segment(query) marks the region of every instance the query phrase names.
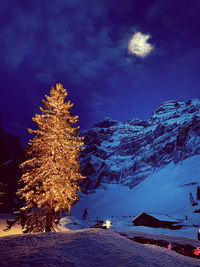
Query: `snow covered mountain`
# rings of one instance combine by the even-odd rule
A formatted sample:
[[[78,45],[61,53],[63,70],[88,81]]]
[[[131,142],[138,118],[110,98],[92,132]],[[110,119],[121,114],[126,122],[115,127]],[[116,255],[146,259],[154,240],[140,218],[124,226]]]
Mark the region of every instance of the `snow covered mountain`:
[[[83,185],[83,191],[90,192],[97,188],[103,188],[103,184],[118,184],[125,185],[132,188],[142,182],[145,178],[163,168],[167,165],[171,163],[177,164],[190,157],[200,154],[200,98],[186,101],[170,101],[162,103],[160,107],[154,111],[153,115],[149,120],[145,121],[137,119],[129,120],[124,123],[107,118],[100,122],[95,124],[89,131],[84,132],[86,146],[81,156],[82,173],[88,177]]]

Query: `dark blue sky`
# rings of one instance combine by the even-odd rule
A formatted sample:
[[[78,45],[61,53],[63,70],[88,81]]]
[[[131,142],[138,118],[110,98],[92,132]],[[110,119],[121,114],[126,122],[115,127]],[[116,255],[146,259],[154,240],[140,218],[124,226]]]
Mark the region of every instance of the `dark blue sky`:
[[[39,1],[33,0],[0,0],[0,7],[0,100],[0,117],[4,130],[20,136],[24,144],[28,137],[26,127],[34,127],[31,118],[38,112],[41,101],[56,82],[61,82],[69,93],[69,98],[74,104],[74,113],[79,116],[79,123],[82,129],[87,129],[95,122],[107,117],[123,121],[137,117],[141,119],[148,119],[161,102],[169,100],[180,99],[198,98],[200,90],[200,15],[200,0],[170,0],[166,1],[162,0],[112,0],[43,0]],[[151,35],[149,41],[154,47],[153,52],[143,59],[135,56],[128,51],[128,43],[133,34],[138,31]]]

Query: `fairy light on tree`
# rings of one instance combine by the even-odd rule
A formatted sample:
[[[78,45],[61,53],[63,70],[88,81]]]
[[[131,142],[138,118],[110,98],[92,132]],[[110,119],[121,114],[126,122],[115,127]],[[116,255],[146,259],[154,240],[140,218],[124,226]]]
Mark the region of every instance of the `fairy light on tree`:
[[[45,232],[54,231],[58,222],[59,222],[61,213],[65,211],[70,211],[71,207],[78,199],[78,192],[80,189],[78,184],[84,177],[79,173],[80,165],[78,160],[80,152],[83,148],[83,138],[78,137],[78,133],[79,127],[73,128],[71,124],[76,124],[78,120],[78,116],[72,116],[69,110],[73,105],[69,100],[66,104],[65,99],[68,93],[59,82],[54,89],[53,86],[50,91],[50,96],[46,96],[46,100],[42,100],[45,108],[40,108],[42,114],[36,114],[33,120],[38,126],[38,130],[34,130],[28,129],[29,133],[36,135],[28,144],[28,148],[26,152],[27,160],[20,165],[22,172],[21,182],[25,185],[18,191],[18,195],[25,200],[25,206],[19,211],[22,227],[24,232]]]

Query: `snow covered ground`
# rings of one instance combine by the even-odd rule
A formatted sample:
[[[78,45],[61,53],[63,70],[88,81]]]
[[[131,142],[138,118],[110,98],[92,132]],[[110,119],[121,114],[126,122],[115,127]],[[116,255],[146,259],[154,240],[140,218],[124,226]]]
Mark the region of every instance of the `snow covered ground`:
[[[142,226],[133,226],[131,222],[132,218],[118,217],[116,218],[112,218],[111,223],[110,230],[123,234],[130,238],[137,236],[141,236],[149,238],[158,239],[162,239],[170,242],[176,242],[180,244],[189,244],[200,248],[200,242],[197,238],[197,228],[191,227],[186,228],[178,230],[174,230],[158,228],[153,228]],[[96,220],[89,220],[91,219],[84,220],[78,219],[72,216],[66,216],[61,219],[59,226],[59,230],[62,232],[66,232],[70,231],[88,229],[96,224]],[[12,227],[11,230],[5,232],[4,230],[6,227],[6,219],[12,219],[13,217],[8,214],[0,214],[0,237],[19,234],[22,234],[22,230],[20,225],[18,224]]]
[[[189,238],[193,241],[193,245],[195,242],[195,245],[200,246],[200,242],[197,239],[197,234],[198,228],[196,227],[182,227],[184,228],[178,230],[174,230],[159,228],[154,228],[142,226],[133,226],[132,222],[133,218],[133,217],[128,218],[119,216],[115,217],[107,217],[107,220],[111,221],[111,225],[110,229],[116,232],[120,233],[125,234],[130,237],[131,237],[138,234],[145,236],[153,235],[156,236],[165,236],[167,239],[167,236],[174,237],[184,237]],[[66,228],[72,230],[85,229],[90,227],[96,224],[96,220],[90,219],[85,220],[77,219],[76,217],[70,216],[66,216],[61,219],[61,224],[63,229]]]
[[[200,156],[194,156],[185,160],[181,163],[177,164],[172,163],[166,166],[162,169],[150,175],[142,182],[135,187],[131,189],[125,186],[116,184],[109,184],[100,189],[97,189],[96,192],[88,195],[81,194],[80,200],[72,209],[72,215],[81,220],[84,208],[87,208],[88,212],[88,220],[94,221],[97,217],[100,220],[105,220],[110,219],[113,223],[113,229],[119,231],[143,231],[148,233],[167,234],[165,235],[189,237],[196,239],[198,227],[200,224],[200,213],[193,213],[193,211],[200,208],[200,202],[196,198],[197,185],[199,185],[200,177]],[[133,226],[132,222],[133,218],[143,212],[162,214],[168,215],[181,222],[181,224],[188,225],[185,228],[178,230],[157,229],[145,227]],[[189,197],[190,191],[198,205],[194,206],[191,205]]]
[[[197,230],[200,225],[200,213],[193,213],[193,211],[200,208],[200,202],[196,198],[196,191],[200,178],[200,156],[193,156],[176,165],[172,163],[147,177],[142,183],[131,189],[122,185],[114,184],[105,185],[102,189],[97,189],[95,193],[87,195],[81,194],[80,201],[72,208],[72,216],[66,216],[62,218],[60,228],[62,233],[34,234],[21,235],[21,230],[19,225],[14,228],[10,231],[5,233],[3,229],[5,226],[5,215],[0,215],[0,258],[1,266],[91,266],[200,266],[200,260],[187,257],[180,255],[176,252],[155,246],[138,244],[124,237],[115,232],[126,234],[129,238],[138,235],[157,239],[161,239],[182,244],[190,244],[199,248],[200,243],[197,239]],[[162,214],[168,215],[186,225],[183,229],[173,230],[158,228],[158,229],[141,226],[133,226],[132,222],[133,218],[143,212]],[[112,223],[110,230],[92,229],[88,228],[95,224],[97,219],[101,220],[105,220],[109,219]],[[194,206],[190,204],[189,197],[190,191],[198,205]],[[83,211],[86,207],[88,211],[88,215],[87,220],[82,220]]]
[[[132,266],[171,266],[200,266],[200,260],[183,256],[173,251],[163,248],[155,246],[138,244],[110,230],[94,229],[84,229],[57,233],[35,234],[14,235],[2,237],[0,239],[0,258],[1,266],[77,266],[81,267],[102,266],[110,267],[115,266],[127,267]]]
[[[12,235],[23,234],[21,226],[19,223],[17,223],[8,231],[3,230],[6,229],[7,226],[6,219],[12,220],[14,217],[10,214],[0,214],[0,237]],[[57,231],[69,231],[69,229],[65,227],[65,226],[63,223],[59,225],[59,230]],[[80,226],[79,228],[81,228]]]
[[[139,236],[156,240],[164,240],[170,243],[176,243],[182,245],[188,244],[200,249],[200,242],[197,238],[197,229],[199,228],[193,227],[187,227],[182,229],[176,230],[165,229],[159,228],[154,228],[142,226],[133,226],[131,222],[131,218],[119,217],[115,218],[112,218],[110,230],[120,233],[128,238],[132,238],[136,236]],[[66,228],[69,230],[87,229],[96,224],[96,220],[91,220],[89,219],[85,220],[81,220],[76,218],[72,216],[66,216],[61,219],[62,230]]]

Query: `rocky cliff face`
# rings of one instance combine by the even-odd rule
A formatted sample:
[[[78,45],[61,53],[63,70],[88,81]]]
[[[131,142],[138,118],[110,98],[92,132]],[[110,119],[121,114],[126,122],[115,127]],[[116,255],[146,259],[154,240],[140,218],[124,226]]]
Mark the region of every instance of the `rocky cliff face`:
[[[83,191],[90,191],[100,186],[105,183],[118,183],[126,185],[131,188],[143,181],[146,177],[157,169],[161,168],[172,161],[176,163],[194,155],[200,154],[200,98],[186,101],[172,101],[164,102],[159,108],[155,110],[151,118],[147,121],[137,119],[129,120],[123,123],[106,118],[101,122],[97,123],[88,131],[83,134],[85,137],[85,148],[81,156],[82,173],[88,177],[83,185]]]

